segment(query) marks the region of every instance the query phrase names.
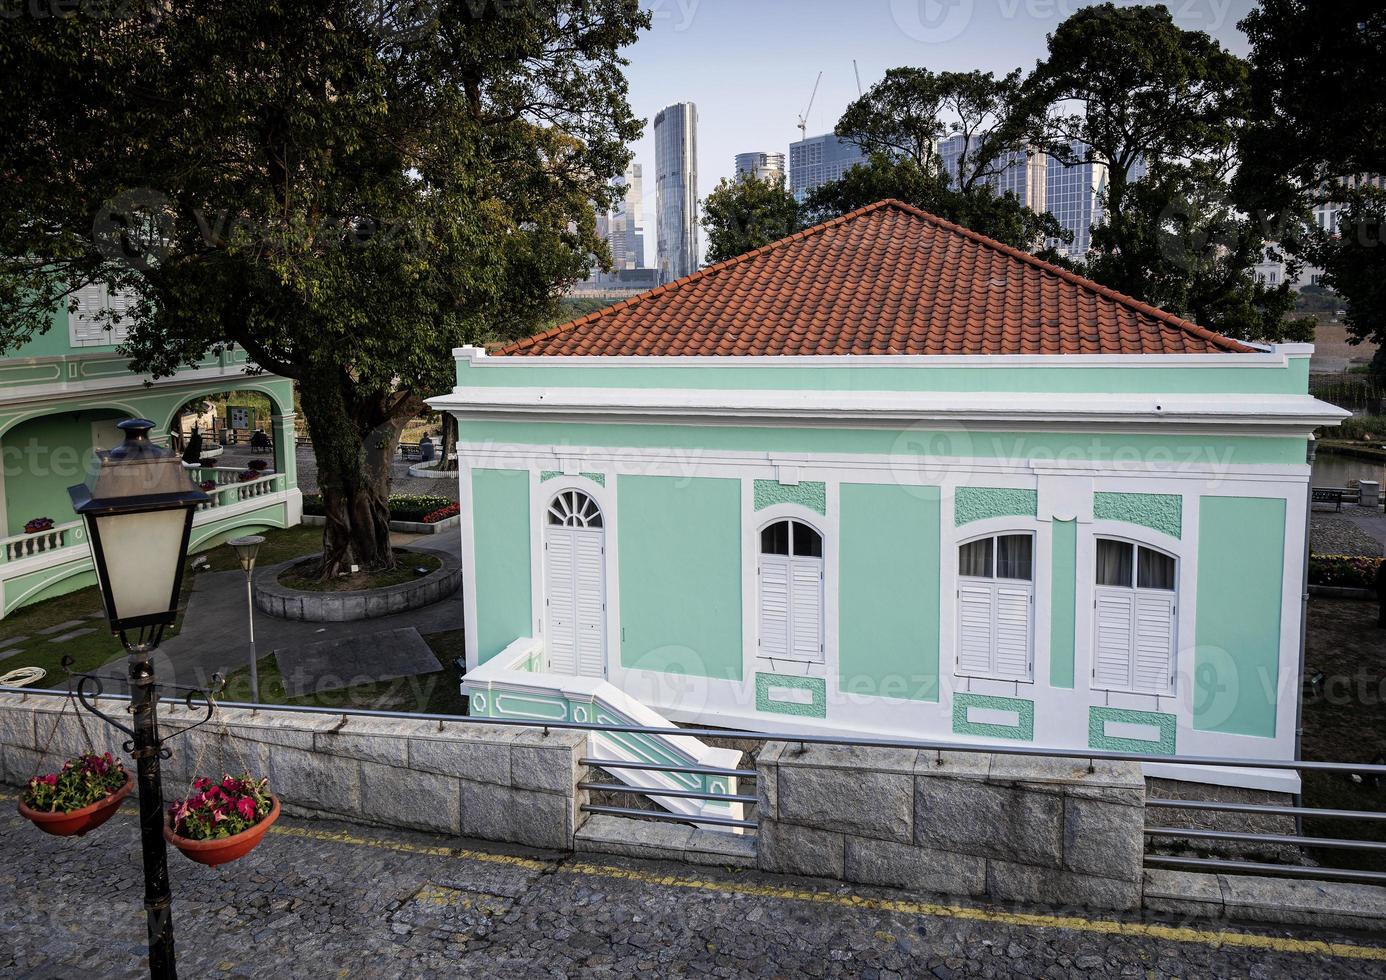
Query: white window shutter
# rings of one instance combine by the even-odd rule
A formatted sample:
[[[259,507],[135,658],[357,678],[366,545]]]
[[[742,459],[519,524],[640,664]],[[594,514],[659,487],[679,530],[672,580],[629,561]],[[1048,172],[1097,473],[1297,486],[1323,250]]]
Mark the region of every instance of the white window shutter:
[[[760,654],[769,657],[784,657],[789,655],[790,586],[789,559],[783,556],[761,555],[759,569],[759,626]]]
[[[574,582],[574,530],[552,527],[547,529],[545,559],[546,591],[546,647],[550,667],[555,673],[577,674],[576,625],[578,615]]]
[[[1137,690],[1153,693],[1167,693],[1170,688],[1172,658],[1174,641],[1174,595],[1138,591],[1135,602],[1134,621],[1134,664],[1132,687]]]
[[[604,609],[603,536],[601,530],[576,530],[572,532],[575,546],[576,665],[578,673],[585,676],[605,677]]]
[[[986,585],[960,584],[958,591],[958,670],[964,674],[990,674],[994,668],[992,659],[995,597],[993,587]]]
[[[1027,678],[1030,671],[1031,604],[1029,589],[998,585],[995,588],[994,615],[995,673],[999,676],[1010,678]]]
[[[124,342],[128,336],[129,322],[125,319],[113,324],[105,314],[109,311],[124,315],[135,301],[135,296],[127,291],[110,292],[103,283],[92,283],[77,289],[74,293],[78,306],[70,315],[69,339],[73,346],[92,346],[118,344]]]
[[[818,661],[823,660],[822,619],[822,561],[817,559],[798,559],[790,562],[791,628],[792,655],[796,658]]]
[[[1134,594],[1129,590],[1111,590],[1097,589],[1095,602],[1094,682],[1097,687],[1127,688],[1131,683],[1131,657],[1134,611]]]

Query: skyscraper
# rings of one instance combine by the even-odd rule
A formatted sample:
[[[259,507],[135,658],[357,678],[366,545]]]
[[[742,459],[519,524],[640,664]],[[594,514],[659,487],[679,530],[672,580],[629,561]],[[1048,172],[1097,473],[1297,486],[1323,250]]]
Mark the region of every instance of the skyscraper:
[[[994,171],[982,179],[999,194],[1013,193],[1021,204],[1040,213],[1047,209],[1047,158],[1041,153],[1021,149],[1006,152],[997,159],[987,162],[968,159],[967,164],[970,172],[975,173],[979,166]],[[943,168],[955,188],[959,185],[959,170],[966,140],[963,135],[955,135],[939,142],[937,148]]]
[[[779,181],[785,177],[785,155],[781,153],[747,152],[737,154],[735,158],[735,171],[738,177],[747,174],[762,180]]]
[[[665,108],[656,115],[653,128],[656,166],[656,220],[658,265],[663,281],[670,281],[697,271],[699,256],[699,234],[697,196],[697,109],[692,102],[680,102]]]
[[[803,200],[810,191],[828,182],[840,179],[850,166],[867,162],[867,156],[856,144],[839,139],[835,134],[830,133],[790,143],[790,187],[796,198]]]
[[[1049,243],[1055,247],[1065,251],[1070,258],[1083,259],[1091,246],[1091,227],[1103,218],[1102,200],[1107,184],[1107,167],[1104,163],[1084,161],[1088,149],[1087,145],[1075,140],[1070,147],[1071,156],[1080,161],[1069,167],[1051,157],[1047,163],[1046,186],[1046,208],[1065,229],[1074,232],[1073,242],[1065,247],[1055,240]]]
[[[613,269],[633,269],[644,267],[643,174],[641,164],[631,163],[627,168],[623,177],[617,179],[616,184],[623,188],[623,195],[613,208],[607,220],[608,230],[605,236],[612,255]]]

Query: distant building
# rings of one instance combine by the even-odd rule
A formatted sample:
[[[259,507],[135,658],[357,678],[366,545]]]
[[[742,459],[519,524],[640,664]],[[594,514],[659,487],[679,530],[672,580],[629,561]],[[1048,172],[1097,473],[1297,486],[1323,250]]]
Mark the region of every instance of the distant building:
[[[979,169],[993,170],[982,180],[999,194],[1013,193],[1022,205],[1039,212],[1046,210],[1047,192],[1047,159],[1042,153],[1023,150],[1009,151],[998,159],[991,161],[968,160],[968,168],[973,174]],[[960,134],[939,142],[938,150],[943,168],[956,188],[960,182],[959,170],[967,140]]]
[[[697,174],[697,109],[693,102],[680,102],[665,108],[656,115],[653,128],[656,164],[656,194],[657,266],[664,281],[670,281],[690,274],[698,269],[699,240]]]
[[[644,268],[644,244],[645,230],[643,210],[643,174],[641,165],[632,163],[627,168],[623,177],[617,179],[617,184],[625,189],[623,195],[613,208],[608,217],[608,229],[605,237],[611,252],[614,270]]]
[[[1073,240],[1067,247],[1053,239],[1049,244],[1067,253],[1069,258],[1082,259],[1091,247],[1091,229],[1104,215],[1103,199],[1107,185],[1107,167],[1103,163],[1083,160],[1088,148],[1086,144],[1075,141],[1071,145],[1072,156],[1081,162],[1066,167],[1060,160],[1049,158],[1046,164],[1046,208],[1064,228],[1073,233]]]
[[[735,172],[738,177],[744,174],[750,175],[761,180],[782,181],[786,175],[785,155],[781,153],[747,152],[737,154],[735,158]]]
[[[789,156],[790,170],[790,188],[796,197],[801,200],[811,191],[829,182],[840,179],[850,167],[867,162],[867,155],[854,143],[840,139],[835,134],[829,133],[791,143]]]
[[[1337,234],[1341,212],[1345,205],[1339,201],[1326,201],[1315,205],[1314,210],[1315,221],[1320,229],[1331,234]],[[1341,179],[1335,183],[1347,190],[1371,187],[1380,190],[1386,190],[1386,176],[1365,174],[1361,174]]]

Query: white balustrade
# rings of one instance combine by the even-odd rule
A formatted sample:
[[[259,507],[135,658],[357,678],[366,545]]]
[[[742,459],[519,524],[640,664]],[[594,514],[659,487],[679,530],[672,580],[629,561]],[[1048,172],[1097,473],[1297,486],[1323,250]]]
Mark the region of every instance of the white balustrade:
[[[85,540],[82,521],[74,521],[55,526],[49,530],[15,535],[0,539],[5,561],[17,561],[80,543]]]

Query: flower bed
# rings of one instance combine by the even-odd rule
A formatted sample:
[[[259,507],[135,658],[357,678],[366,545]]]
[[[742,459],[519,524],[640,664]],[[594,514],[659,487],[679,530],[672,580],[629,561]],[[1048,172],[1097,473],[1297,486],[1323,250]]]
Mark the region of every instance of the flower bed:
[[[1310,555],[1307,581],[1312,585],[1369,589],[1374,588],[1376,575],[1384,559],[1380,557],[1337,555]]]
[[[246,464],[248,469],[259,472],[263,471],[269,468],[269,462],[264,459],[252,459]]]
[[[457,502],[452,502],[445,506],[429,512],[422,517],[421,522],[428,524],[434,524],[458,515],[460,512],[460,504]]]
[[[457,513],[457,502],[446,497],[427,495],[392,495],[389,501],[390,520],[426,523],[435,523]],[[303,498],[303,513],[315,516],[325,516],[325,511],[320,494],[305,494]],[[454,509],[449,513],[441,514],[450,507]]]
[[[53,519],[46,517],[40,517],[29,520],[24,526],[24,533],[29,534],[39,533],[53,529],[55,523]]]

